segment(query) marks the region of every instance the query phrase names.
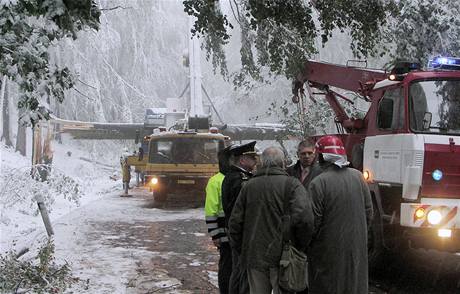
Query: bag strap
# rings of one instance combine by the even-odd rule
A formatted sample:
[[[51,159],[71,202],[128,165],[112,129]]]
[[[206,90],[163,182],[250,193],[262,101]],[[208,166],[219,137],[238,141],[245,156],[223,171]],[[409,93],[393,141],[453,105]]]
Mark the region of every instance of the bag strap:
[[[284,188],[283,208],[282,225],[283,240],[283,245],[291,243],[290,242],[290,213],[289,200],[291,195],[290,194],[290,177],[287,177]]]

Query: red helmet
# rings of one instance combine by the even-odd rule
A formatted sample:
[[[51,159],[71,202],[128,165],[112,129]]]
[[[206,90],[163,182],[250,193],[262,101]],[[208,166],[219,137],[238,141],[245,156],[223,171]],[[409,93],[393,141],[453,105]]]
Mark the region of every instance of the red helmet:
[[[326,153],[342,155],[346,155],[346,153],[343,142],[342,141],[339,137],[330,135],[329,136],[325,136],[320,138],[316,143],[315,147],[317,153]]]

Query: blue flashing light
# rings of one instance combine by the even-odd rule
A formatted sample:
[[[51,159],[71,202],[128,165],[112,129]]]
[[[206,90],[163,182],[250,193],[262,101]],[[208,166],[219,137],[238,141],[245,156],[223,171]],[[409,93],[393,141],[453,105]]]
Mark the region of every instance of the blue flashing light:
[[[429,67],[432,68],[436,68],[455,69],[460,69],[460,58],[438,56],[429,61]]]
[[[432,172],[432,176],[433,180],[438,181],[440,181],[442,179],[443,175],[442,171],[437,169]]]

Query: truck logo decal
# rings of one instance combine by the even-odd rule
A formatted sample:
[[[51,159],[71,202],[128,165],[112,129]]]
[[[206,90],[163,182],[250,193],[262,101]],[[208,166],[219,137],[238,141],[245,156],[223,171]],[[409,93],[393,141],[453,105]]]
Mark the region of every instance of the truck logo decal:
[[[379,150],[375,150],[374,153],[374,158],[378,159],[379,157]]]

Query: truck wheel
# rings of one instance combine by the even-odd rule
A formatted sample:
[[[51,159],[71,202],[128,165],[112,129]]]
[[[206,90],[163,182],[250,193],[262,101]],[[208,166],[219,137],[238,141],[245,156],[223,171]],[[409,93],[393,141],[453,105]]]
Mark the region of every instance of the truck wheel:
[[[368,262],[370,270],[375,270],[381,267],[384,259],[385,249],[383,244],[383,240],[382,223],[381,217],[377,207],[373,200],[374,216],[371,224],[369,228],[368,237]]]
[[[160,208],[164,207],[166,200],[166,195],[164,192],[158,191],[153,190],[153,207],[156,208]]]

